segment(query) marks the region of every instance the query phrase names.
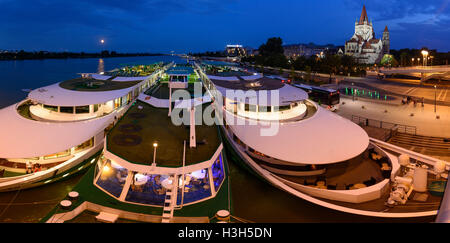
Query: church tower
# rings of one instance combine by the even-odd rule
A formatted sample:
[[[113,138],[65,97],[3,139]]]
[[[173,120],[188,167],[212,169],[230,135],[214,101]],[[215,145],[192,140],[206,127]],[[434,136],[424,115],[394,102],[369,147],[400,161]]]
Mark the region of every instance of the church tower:
[[[386,26],[384,31],[383,34],[382,40],[383,44],[383,54],[389,54],[390,52],[390,36],[387,26]]]

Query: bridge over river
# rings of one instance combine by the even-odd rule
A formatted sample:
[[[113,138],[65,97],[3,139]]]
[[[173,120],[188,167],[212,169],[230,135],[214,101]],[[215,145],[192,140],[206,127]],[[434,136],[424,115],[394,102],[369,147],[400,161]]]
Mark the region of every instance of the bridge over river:
[[[410,67],[388,68],[380,68],[379,73],[381,73],[387,75],[398,74],[402,74],[414,76],[418,76],[420,77],[422,82],[428,80],[432,78],[439,79],[450,77],[450,65],[443,65],[441,66],[416,66]]]

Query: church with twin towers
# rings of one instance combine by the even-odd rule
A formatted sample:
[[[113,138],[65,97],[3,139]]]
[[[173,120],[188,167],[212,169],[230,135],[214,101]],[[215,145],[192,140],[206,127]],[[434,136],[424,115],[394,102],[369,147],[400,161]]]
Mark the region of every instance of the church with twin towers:
[[[345,43],[345,54],[354,57],[357,62],[364,64],[372,64],[379,63],[382,59],[385,54],[389,54],[390,50],[390,39],[389,32],[387,26],[385,28],[381,39],[377,39],[375,36],[375,32],[373,27],[373,23],[369,20],[365,6],[363,6],[362,12],[360,18],[355,23],[355,32],[351,39]]]

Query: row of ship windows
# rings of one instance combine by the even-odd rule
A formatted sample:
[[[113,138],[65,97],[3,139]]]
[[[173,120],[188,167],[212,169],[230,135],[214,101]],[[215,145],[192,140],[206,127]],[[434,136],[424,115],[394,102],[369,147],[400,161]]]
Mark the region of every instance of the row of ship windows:
[[[245,104],[245,106],[244,110],[248,112],[258,112],[280,112],[285,111],[298,106],[300,104],[296,103],[292,103],[292,107],[291,105],[279,106],[273,106],[274,107],[272,110],[272,106],[259,106],[255,105]]]
[[[90,113],[90,105],[82,106],[57,106],[47,105],[43,104],[42,107],[50,111],[62,113],[73,114],[86,114]],[[126,95],[128,96],[120,97],[114,100],[114,109],[120,108],[122,106],[128,104],[131,100],[131,94]],[[93,107],[93,113],[97,112],[102,105],[103,104],[94,104]]]
[[[90,106],[75,106],[77,107],[69,106],[71,107],[59,106],[43,105],[43,109],[44,108],[51,111],[63,113],[74,114],[83,114],[90,113]],[[102,105],[96,104],[94,106],[94,112],[97,112],[99,108]]]
[[[73,149],[67,149],[67,150],[52,154],[43,156],[44,161],[45,160],[48,160],[57,158],[66,157],[71,155],[71,150]],[[85,150],[94,146],[94,137],[92,137],[92,138],[75,147],[74,149],[74,153],[77,153],[81,151]],[[38,160],[41,158],[37,157],[33,157],[35,158],[25,158],[28,160]]]

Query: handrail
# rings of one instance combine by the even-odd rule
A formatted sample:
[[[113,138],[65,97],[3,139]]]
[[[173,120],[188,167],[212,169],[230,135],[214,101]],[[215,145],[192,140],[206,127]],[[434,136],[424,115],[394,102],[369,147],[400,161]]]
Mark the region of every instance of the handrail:
[[[415,135],[417,135],[417,128],[418,127],[401,124],[392,123],[379,120],[371,119],[359,116],[353,115],[352,116],[352,121],[358,124],[363,124],[366,126],[381,128],[388,129],[392,131],[390,132],[397,132],[410,134]]]
[[[433,166],[439,161],[443,161],[446,165],[446,170],[450,169],[450,162],[441,160],[430,156],[421,154],[401,147],[376,139],[372,138],[369,138],[370,140],[371,141],[379,146],[392,151],[396,152],[400,154],[406,154],[412,159],[416,159],[414,160],[420,161],[429,165]]]

